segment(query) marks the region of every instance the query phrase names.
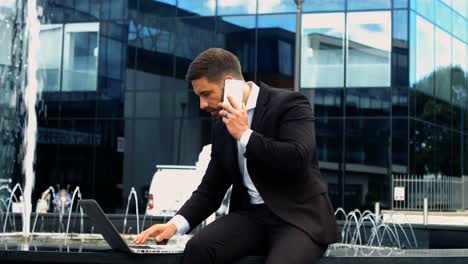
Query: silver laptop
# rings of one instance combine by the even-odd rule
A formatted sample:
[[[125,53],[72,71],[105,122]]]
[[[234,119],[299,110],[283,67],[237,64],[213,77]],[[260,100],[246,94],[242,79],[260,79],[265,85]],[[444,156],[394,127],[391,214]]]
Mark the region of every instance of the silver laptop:
[[[183,253],[184,248],[174,244],[169,243],[165,245],[147,245],[127,244],[126,240],[123,238],[95,200],[90,199],[88,200],[84,199],[79,202],[84,211],[88,216],[91,222],[96,229],[104,238],[113,250],[130,253],[141,254],[176,254]]]

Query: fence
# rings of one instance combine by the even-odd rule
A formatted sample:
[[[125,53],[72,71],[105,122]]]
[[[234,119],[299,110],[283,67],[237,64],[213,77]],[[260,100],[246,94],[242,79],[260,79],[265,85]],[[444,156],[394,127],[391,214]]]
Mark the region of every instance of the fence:
[[[424,197],[428,197],[428,210],[433,211],[447,211],[464,210],[468,205],[468,176],[458,177],[439,175],[421,175],[399,174],[393,174],[392,179],[392,189],[393,209],[414,210],[423,210]]]

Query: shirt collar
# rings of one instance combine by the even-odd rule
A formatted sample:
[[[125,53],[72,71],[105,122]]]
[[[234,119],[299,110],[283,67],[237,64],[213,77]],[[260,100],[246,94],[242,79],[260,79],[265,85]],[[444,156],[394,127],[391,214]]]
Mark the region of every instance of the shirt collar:
[[[246,109],[249,110],[254,109],[256,106],[259,92],[259,88],[254,82],[250,81],[246,83],[251,87],[251,89],[246,105]]]

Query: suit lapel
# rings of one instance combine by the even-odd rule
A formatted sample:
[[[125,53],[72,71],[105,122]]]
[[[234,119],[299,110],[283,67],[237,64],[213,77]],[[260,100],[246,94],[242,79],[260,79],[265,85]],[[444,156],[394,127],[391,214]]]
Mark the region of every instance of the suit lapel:
[[[256,106],[255,107],[251,128],[254,131],[260,132],[263,124],[263,117],[267,108],[266,106],[269,99],[269,87],[263,83],[261,81],[260,83],[259,88],[259,93]]]

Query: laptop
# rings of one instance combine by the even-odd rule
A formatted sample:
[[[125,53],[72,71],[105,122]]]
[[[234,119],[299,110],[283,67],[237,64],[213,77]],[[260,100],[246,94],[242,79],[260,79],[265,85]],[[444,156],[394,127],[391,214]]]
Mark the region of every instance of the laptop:
[[[91,199],[84,199],[79,201],[82,208],[89,218],[91,222],[96,229],[104,238],[113,250],[129,253],[142,254],[178,254],[183,253],[184,247],[172,244],[162,245],[147,245],[127,244],[126,240],[122,237],[110,220],[104,213],[96,201]]]

